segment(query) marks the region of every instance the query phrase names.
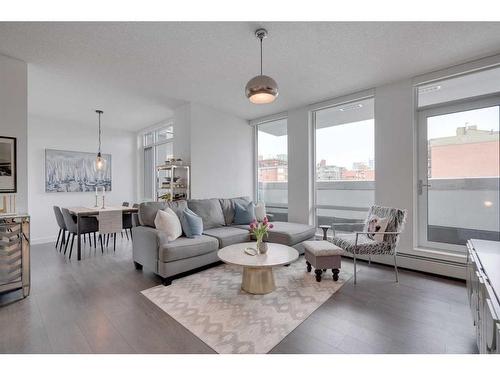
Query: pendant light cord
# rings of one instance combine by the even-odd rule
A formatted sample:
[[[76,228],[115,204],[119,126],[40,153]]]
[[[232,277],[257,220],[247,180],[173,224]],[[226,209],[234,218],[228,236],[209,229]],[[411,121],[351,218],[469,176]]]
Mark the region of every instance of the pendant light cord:
[[[262,64],[263,59],[262,54],[262,50],[263,46],[262,48],[263,39],[262,37],[258,38],[260,39],[260,75],[262,75],[262,68],[263,62]]]
[[[101,151],[101,113],[99,113],[99,154]]]

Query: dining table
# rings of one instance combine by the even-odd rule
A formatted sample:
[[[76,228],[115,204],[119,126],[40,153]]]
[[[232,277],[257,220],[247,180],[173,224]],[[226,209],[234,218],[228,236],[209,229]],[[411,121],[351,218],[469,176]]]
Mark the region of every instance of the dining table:
[[[134,213],[138,212],[138,208],[131,207],[125,206],[116,206],[94,207],[89,207],[80,206],[76,207],[67,207],[68,211],[74,216],[76,217],[77,235],[77,260],[80,261],[81,259],[81,240],[80,225],[82,217],[98,216],[101,211],[121,210],[125,213]]]

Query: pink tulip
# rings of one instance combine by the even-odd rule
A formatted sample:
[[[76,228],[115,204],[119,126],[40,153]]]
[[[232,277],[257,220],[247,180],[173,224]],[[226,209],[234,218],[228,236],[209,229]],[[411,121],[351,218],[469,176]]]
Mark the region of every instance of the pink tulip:
[[[265,216],[263,220],[263,223],[268,223],[268,221],[269,221],[267,216]]]
[[[274,227],[273,224],[269,224],[269,229],[272,229]]]

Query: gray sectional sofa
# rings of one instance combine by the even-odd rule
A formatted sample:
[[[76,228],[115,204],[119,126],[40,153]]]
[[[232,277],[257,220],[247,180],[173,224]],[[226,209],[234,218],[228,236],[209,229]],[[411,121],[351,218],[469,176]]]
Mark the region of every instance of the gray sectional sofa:
[[[251,236],[247,225],[233,225],[234,211],[235,202],[247,202],[251,200],[247,197],[229,199],[205,199],[170,202],[147,202],[140,205],[137,219],[139,224],[132,229],[133,235],[133,260],[137,269],[145,268],[152,271],[161,277],[164,284],[168,285],[175,276],[220,262],[217,256],[218,249],[232,244],[251,241]],[[165,234],[155,228],[154,221],[158,210],[164,209],[169,206],[180,218],[183,210],[187,207],[201,217],[203,221],[203,235],[193,238],[182,236],[171,242],[167,241]],[[308,225],[284,222],[273,222],[274,228],[270,229],[266,241],[283,244],[294,247],[302,254],[304,250],[302,243],[314,237],[316,228]]]

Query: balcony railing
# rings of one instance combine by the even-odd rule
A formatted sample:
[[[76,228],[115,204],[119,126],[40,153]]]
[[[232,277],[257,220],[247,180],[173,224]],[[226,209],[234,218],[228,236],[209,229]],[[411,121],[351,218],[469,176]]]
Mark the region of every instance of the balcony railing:
[[[500,240],[499,183],[499,178],[464,178],[460,179],[430,179],[428,194],[428,237],[430,241],[458,244],[464,244],[467,239],[472,238]],[[316,225],[330,225],[334,222],[352,222],[365,220],[368,208],[375,202],[375,181],[318,181],[316,185]],[[288,187],[286,182],[259,183],[259,197],[265,201],[269,212],[274,214],[275,220],[282,221],[287,219],[287,195]],[[349,230],[348,227],[339,229]]]

